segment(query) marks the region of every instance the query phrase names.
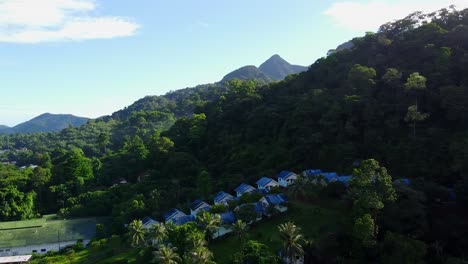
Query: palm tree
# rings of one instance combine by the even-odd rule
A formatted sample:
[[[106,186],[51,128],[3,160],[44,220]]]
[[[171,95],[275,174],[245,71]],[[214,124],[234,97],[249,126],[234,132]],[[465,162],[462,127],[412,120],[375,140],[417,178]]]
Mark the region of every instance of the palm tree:
[[[132,247],[138,247],[144,244],[145,242],[145,231],[143,227],[143,224],[141,220],[133,220],[130,224],[128,228],[129,228],[129,233],[131,237],[131,243]]]
[[[197,216],[197,220],[199,224],[203,227],[205,234],[208,239],[208,241],[220,226],[221,224],[221,220],[220,215],[217,214],[213,215],[208,212],[203,212]]]
[[[293,222],[288,222],[283,224],[279,225],[279,229],[280,237],[283,243],[283,249],[286,257],[288,257],[290,264],[293,264],[296,256],[303,256],[304,252],[303,248],[301,244],[303,240],[302,234],[300,234],[300,228],[295,225]]]
[[[159,249],[158,251],[153,252],[154,256],[153,262],[164,264],[175,264],[180,263],[183,261],[182,260],[177,253],[177,248],[169,246],[162,245]]]
[[[248,225],[241,220],[239,218],[233,225],[233,230],[239,239],[239,240],[241,244],[241,247],[243,243],[245,238],[246,233],[248,229]]]
[[[213,255],[211,251],[210,251],[205,247],[197,247],[189,253],[188,263],[193,264],[215,264],[215,262],[211,259],[213,259]]]
[[[149,237],[158,245],[163,243],[166,238],[167,240],[168,234],[168,232],[164,224],[160,223],[158,224],[154,224],[151,230],[150,229]]]
[[[245,236],[248,229],[248,225],[241,220],[239,218],[233,225],[233,230],[239,239],[240,243],[240,251],[242,255],[243,253],[242,247],[243,248]]]

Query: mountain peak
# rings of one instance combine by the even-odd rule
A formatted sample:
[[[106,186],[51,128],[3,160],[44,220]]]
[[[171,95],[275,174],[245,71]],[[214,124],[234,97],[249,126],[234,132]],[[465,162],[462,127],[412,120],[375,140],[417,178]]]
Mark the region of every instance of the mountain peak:
[[[266,61],[261,65],[260,65],[259,69],[266,74],[276,81],[283,80],[287,75],[292,74],[298,73],[307,70],[307,67],[292,65],[277,54],[275,54]]]
[[[302,66],[292,65],[281,57],[280,55],[276,54],[272,56],[258,67],[254,66],[245,66],[238,69],[228,74],[223,78],[221,82],[224,82],[232,79],[249,80],[254,80],[267,83],[273,81],[280,81],[290,74],[294,74],[302,72],[307,70],[307,67]]]
[[[289,64],[286,60],[283,59],[280,55],[276,54],[272,56],[261,65],[266,64],[273,62],[283,62]]]

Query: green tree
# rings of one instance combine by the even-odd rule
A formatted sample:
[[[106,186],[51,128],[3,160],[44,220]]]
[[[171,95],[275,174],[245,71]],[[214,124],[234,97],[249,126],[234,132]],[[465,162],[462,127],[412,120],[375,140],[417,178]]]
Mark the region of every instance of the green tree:
[[[394,68],[388,68],[384,75],[383,74],[382,79],[387,83],[392,84],[401,80],[402,74],[398,69]]]
[[[244,204],[240,206],[239,206],[237,210],[235,212],[236,218],[241,220],[246,223],[251,223],[257,219],[257,214],[255,211],[255,205],[253,204]]]
[[[379,163],[373,159],[371,159],[362,161],[360,167],[353,169],[353,178],[350,183],[349,192],[354,201],[353,213],[357,216],[356,223],[361,222],[366,225],[370,223],[367,218],[367,215],[371,216],[374,228],[373,237],[375,237],[378,231],[377,221],[376,220],[380,211],[384,208],[385,203],[390,203],[396,201],[396,193],[392,183],[392,179],[385,167],[380,167]]]
[[[101,149],[102,153],[106,153],[107,151],[107,147],[110,143],[110,133],[108,132],[103,132],[99,134],[98,139],[98,144]]]
[[[29,219],[35,216],[34,207],[35,196],[36,196],[35,192],[25,193],[19,191],[17,187],[11,185],[6,187],[0,188],[0,220],[3,221],[22,220]]]
[[[426,84],[427,78],[419,74],[419,72],[414,72],[408,77],[406,82],[404,86],[406,90],[411,91],[416,95],[416,108],[417,110],[418,102],[418,94],[425,90],[426,88]]]
[[[413,136],[416,136],[416,123],[421,122],[425,120],[429,117],[429,114],[419,112],[417,108],[417,105],[412,105],[408,107],[408,110],[404,120],[406,120],[404,121],[410,124],[410,125],[413,129]]]
[[[278,258],[273,254],[272,254],[270,249],[266,245],[254,240],[250,240],[245,243],[242,250],[242,254],[238,254],[234,256],[234,262],[241,264],[245,263],[268,264],[275,264],[279,263]]]
[[[143,228],[143,224],[141,220],[133,220],[129,225],[128,230],[129,228],[129,234],[131,239],[131,243],[132,247],[138,247],[144,244],[145,244],[145,229]]]
[[[197,221],[201,227],[202,227],[205,234],[208,239],[211,239],[216,232],[219,228],[221,224],[221,220],[220,215],[216,214],[212,215],[211,213],[204,211],[197,215]]]
[[[155,244],[159,246],[160,245],[164,243],[164,242],[168,237],[168,232],[165,227],[164,224],[160,223],[158,224],[154,224],[149,233],[149,237],[153,240]]]
[[[242,248],[244,244],[247,231],[248,231],[248,225],[241,220],[239,218],[232,226],[233,230],[237,237],[238,237],[240,246],[241,247],[241,251],[242,253]]]
[[[423,242],[418,240],[412,239],[403,235],[387,232],[385,235],[384,240],[381,246],[381,251],[380,256],[382,263],[387,264],[395,263],[410,264],[419,264],[426,263],[425,259],[426,251],[427,253],[426,244]]]
[[[289,263],[293,263],[297,256],[301,257],[304,256],[304,251],[302,245],[304,241],[303,237],[301,233],[301,229],[291,222],[286,223],[282,224],[278,227],[281,240],[282,240],[284,255],[289,259]]]
[[[213,256],[212,252],[207,249],[209,248],[203,247],[195,247],[190,253],[189,251],[188,262],[191,264],[216,264],[213,260]]]
[[[168,246],[162,245],[158,250],[154,252],[154,258],[152,262],[154,263],[169,264],[175,264],[182,263],[182,260],[176,251],[177,251],[177,248]]]
[[[197,179],[197,186],[198,192],[201,197],[206,198],[212,193],[212,180],[208,172],[204,170],[200,172]]]
[[[374,220],[370,214],[365,214],[361,216],[356,218],[354,223],[353,230],[353,236],[356,240],[360,242],[362,246],[369,248],[375,246],[376,244],[376,233],[375,235],[376,225],[374,221]]]
[[[376,73],[375,69],[358,64],[355,64],[350,70],[348,74],[348,80],[349,80],[355,89],[366,91],[375,84],[374,78],[376,77]]]

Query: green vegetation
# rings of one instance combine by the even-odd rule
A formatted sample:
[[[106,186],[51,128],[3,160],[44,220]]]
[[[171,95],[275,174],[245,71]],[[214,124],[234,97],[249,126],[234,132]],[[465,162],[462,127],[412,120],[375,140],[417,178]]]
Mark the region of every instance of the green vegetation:
[[[403,19],[382,26],[379,31],[352,40],[352,45],[317,61],[304,73],[286,77],[283,81],[266,84],[237,80],[173,92],[163,96],[143,98],[127,108],[99,120],[91,121],[79,128],[69,128],[57,133],[0,136],[0,145],[7,151],[0,153],[2,161],[17,163],[0,165],[0,196],[5,205],[0,208],[0,221],[26,219],[57,212],[63,217],[94,216],[112,216],[111,233],[123,237],[129,231],[123,226],[148,215],[160,220],[163,213],[174,206],[185,211],[195,198],[210,201],[217,190],[230,191],[241,182],[253,183],[263,175],[272,177],[284,169],[300,172],[308,167],[354,175],[348,189],[341,183],[326,183],[323,178],[305,178],[287,191],[290,198],[300,201],[292,204],[289,214],[252,227],[248,233],[256,242],[243,241],[241,251],[238,235],[210,245],[217,258],[222,258],[219,252],[239,253],[242,261],[246,257],[271,260],[268,251],[277,252],[282,246],[277,226],[291,220],[297,225],[308,243],[302,245],[306,257],[322,262],[390,263],[398,259],[407,263],[441,263],[463,257],[468,243],[467,186],[468,117],[465,113],[468,102],[468,10],[444,9],[432,14],[414,13]],[[206,232],[217,226],[209,224],[212,219],[206,217],[203,231],[192,225],[167,228],[168,238],[160,237],[157,241],[169,240],[180,258],[189,258],[207,246],[192,245],[193,241],[204,241]],[[139,257],[148,261],[155,250],[146,237],[134,245]],[[254,217],[246,208],[237,212],[237,217],[249,223]],[[257,196],[242,197],[241,202],[258,201]],[[408,177],[409,185],[392,181]],[[19,169],[30,164],[39,166]],[[394,245],[405,245],[400,249]]]
[[[343,204],[335,201],[327,201],[323,200],[319,205],[301,202],[293,202],[288,205],[289,209],[287,213],[283,215],[279,215],[271,219],[265,220],[253,226],[247,231],[244,239],[252,239],[267,245],[273,254],[277,252],[281,249],[282,245],[281,239],[279,233],[278,226],[288,221],[292,221],[298,226],[302,228],[302,233],[306,240],[319,240],[324,239],[333,234],[345,230],[348,224],[346,219],[347,211]],[[218,263],[229,263],[231,256],[239,251],[239,239],[234,233],[228,237],[215,241],[210,245],[210,249],[214,252],[215,258]]]

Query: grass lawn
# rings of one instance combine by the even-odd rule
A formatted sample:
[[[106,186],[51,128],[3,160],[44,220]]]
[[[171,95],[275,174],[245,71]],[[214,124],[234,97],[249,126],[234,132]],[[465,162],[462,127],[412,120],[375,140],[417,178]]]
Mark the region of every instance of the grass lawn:
[[[344,206],[337,201],[325,201],[319,205],[313,204],[309,204],[298,202],[292,202],[289,207],[289,211],[282,215],[277,216],[271,219],[265,219],[250,228],[247,239],[257,240],[267,245],[276,252],[281,249],[281,242],[279,238],[278,225],[288,221],[292,221],[298,226],[302,228],[302,233],[307,240],[320,240],[320,238],[328,234],[345,228],[345,218],[346,210]],[[227,263],[232,255],[236,253],[240,250],[240,245],[236,235],[229,235],[218,240],[212,241],[209,247],[214,253],[216,262],[220,264]]]
[[[92,238],[95,234],[96,224],[104,221],[104,219],[92,218],[84,218],[64,220],[59,220],[50,216],[46,216],[40,219],[28,220],[24,221],[6,222],[2,223],[2,229],[0,229],[0,248],[4,248],[17,246],[45,244],[59,241],[69,241]]]
[[[70,264],[86,264],[90,263],[97,264],[106,264],[117,263],[120,261],[126,260],[130,264],[136,264],[136,258],[140,249],[133,249],[129,247],[127,242],[123,242],[119,237],[115,238],[111,238],[108,243],[96,248],[90,248],[74,253],[66,253],[54,256],[41,257],[33,259],[30,263],[35,264],[39,263]]]

